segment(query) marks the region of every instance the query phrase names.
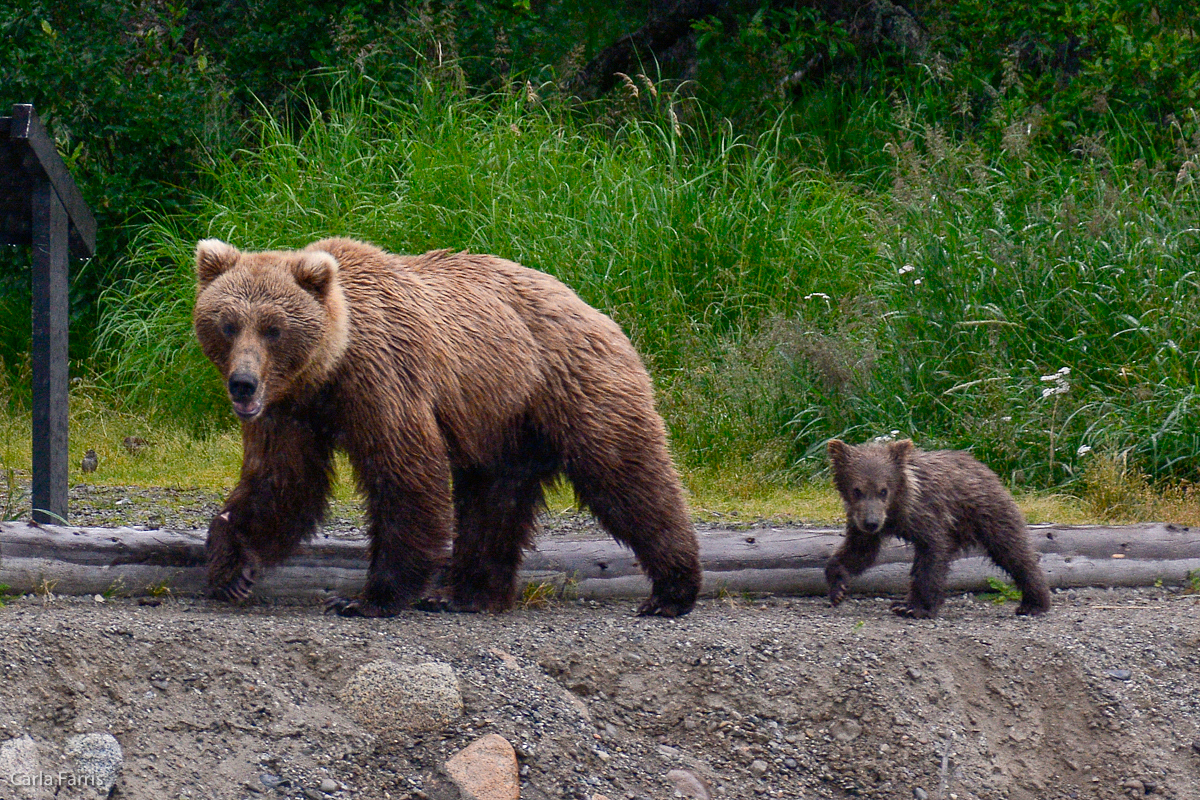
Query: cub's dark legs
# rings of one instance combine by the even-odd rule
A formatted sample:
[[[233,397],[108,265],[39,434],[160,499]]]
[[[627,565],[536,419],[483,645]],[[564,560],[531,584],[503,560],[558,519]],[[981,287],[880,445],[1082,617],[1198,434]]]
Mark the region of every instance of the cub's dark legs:
[[[915,555],[911,573],[909,594],[905,602],[893,604],[892,609],[896,615],[920,619],[934,618],[944,602],[944,586],[950,567],[951,555],[946,545],[946,535],[928,537],[930,541],[919,539],[914,542]]]
[[[825,573],[829,589],[829,598],[831,605],[835,606],[841,603],[847,592],[850,578],[861,574],[872,566],[878,557],[883,538],[878,534],[868,534],[855,530],[848,530],[842,544],[828,562]]]
[[[1008,573],[1022,593],[1022,600],[1015,614],[1035,616],[1042,614],[1049,610],[1051,604],[1050,593],[1045,575],[1039,564],[1039,556],[1033,547],[1022,519],[1017,511],[1013,518],[986,535],[980,531],[983,546],[991,559]]]
[[[221,512],[211,521],[206,546],[208,583],[215,598],[231,601],[246,600],[261,569],[284,560],[304,538],[311,534],[324,515],[330,483],[331,451],[328,437],[309,420],[285,413],[243,424],[243,461],[240,479]]]

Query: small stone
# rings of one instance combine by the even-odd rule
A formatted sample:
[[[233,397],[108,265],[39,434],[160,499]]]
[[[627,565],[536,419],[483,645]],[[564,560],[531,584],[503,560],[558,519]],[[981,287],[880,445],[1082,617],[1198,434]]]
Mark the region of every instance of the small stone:
[[[303,791],[303,796],[311,800],[324,800],[324,796],[323,793],[315,789],[309,788]]]
[[[785,766],[789,769],[797,769],[798,763],[794,758],[790,757],[786,757],[783,762]]]
[[[755,759],[750,766],[750,773],[756,778],[761,778],[768,772],[768,765],[765,761]]]
[[[1153,794],[1157,788],[1157,784],[1153,781],[1147,780],[1143,781],[1145,794],[1148,795]]]
[[[919,787],[914,787],[912,791],[913,796],[915,800],[928,800],[928,794],[923,788]]]
[[[917,681],[921,680],[924,674],[918,669],[914,667],[910,667],[907,671],[907,674],[912,680]]]
[[[463,714],[463,704],[456,675],[448,664],[434,662],[407,667],[384,659],[364,664],[349,680],[341,693],[341,698],[365,727],[388,740],[401,740],[408,732],[441,730]]]
[[[691,770],[683,769],[673,769],[666,774],[667,781],[673,785],[677,793],[688,800],[713,800],[706,783]]]
[[[447,761],[444,768],[445,773],[458,788],[464,800],[520,800],[519,766],[516,753],[510,743],[499,734],[488,734],[476,740]]]
[[[339,791],[340,785],[335,781],[329,778],[323,778],[320,783],[320,791],[329,794]]]
[[[1141,780],[1130,779],[1122,782],[1122,788],[1127,790],[1133,792],[1135,796],[1140,796],[1145,794],[1145,787]]]
[[[99,603],[105,603],[105,598],[100,594],[95,594],[93,598],[94,602]]]
[[[1132,674],[1130,670],[1124,669],[1114,669],[1106,671],[1105,675],[1115,680],[1126,681],[1131,679]]]
[[[841,719],[835,721],[830,727],[830,732],[836,740],[843,743],[852,741],[861,735],[862,729],[861,724],[855,720],[851,719]]]
[[[259,780],[262,785],[269,789],[277,789],[283,782],[282,778],[272,774],[266,773],[259,776]]]
[[[1192,743],[1192,748],[1195,753],[1200,754],[1200,740],[1197,740]]]
[[[78,775],[83,779],[84,785],[94,786],[100,794],[105,795],[111,790],[123,765],[123,754],[120,744],[112,735],[105,733],[89,733],[68,737],[64,753],[74,761]]]

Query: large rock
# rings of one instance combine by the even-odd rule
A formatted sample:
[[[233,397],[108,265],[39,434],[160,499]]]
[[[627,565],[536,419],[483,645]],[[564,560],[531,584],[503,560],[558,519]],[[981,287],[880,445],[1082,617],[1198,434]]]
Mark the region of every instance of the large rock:
[[[88,733],[70,737],[67,741],[64,753],[74,764],[76,778],[81,786],[94,788],[98,795],[108,796],[116,782],[123,763],[123,753],[120,744],[112,735],[105,733]]]
[[[455,755],[445,764],[444,771],[459,790],[463,800],[520,800],[519,767],[515,750],[505,738],[496,734],[488,734],[478,739]]]
[[[38,754],[38,746],[27,733],[19,737],[11,739],[0,744],[0,797],[31,798],[50,797],[53,790],[34,785],[41,774],[41,765]]]
[[[341,692],[342,700],[364,726],[385,740],[394,741],[411,732],[441,730],[463,714],[463,705],[456,676],[449,665],[435,662],[411,666],[401,665],[391,661],[379,660],[362,665]]]

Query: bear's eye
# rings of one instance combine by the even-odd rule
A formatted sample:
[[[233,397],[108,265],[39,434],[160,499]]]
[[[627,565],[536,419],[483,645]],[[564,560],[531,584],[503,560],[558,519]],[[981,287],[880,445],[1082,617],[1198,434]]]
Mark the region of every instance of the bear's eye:
[[[864,494],[861,488],[855,487],[853,490],[853,495],[856,500],[860,500],[863,498]]]
[[[281,329],[277,326],[271,325],[263,328],[262,335],[265,339],[273,341],[279,339],[281,335]]]
[[[888,493],[888,489],[885,487],[880,490],[880,498],[886,500]]]
[[[221,329],[222,335],[229,339],[235,338],[240,330],[234,322],[226,322],[222,324]]]

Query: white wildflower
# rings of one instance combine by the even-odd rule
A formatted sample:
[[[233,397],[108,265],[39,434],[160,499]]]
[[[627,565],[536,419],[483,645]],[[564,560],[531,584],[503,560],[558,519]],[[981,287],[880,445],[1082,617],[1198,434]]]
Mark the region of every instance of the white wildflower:
[[[1084,444],[1079,446],[1076,455],[1081,457],[1092,451],[1093,448],[1088,445]]]
[[[899,268],[898,273],[900,275],[904,275],[910,272],[915,271],[915,267],[911,264],[906,264]]]

